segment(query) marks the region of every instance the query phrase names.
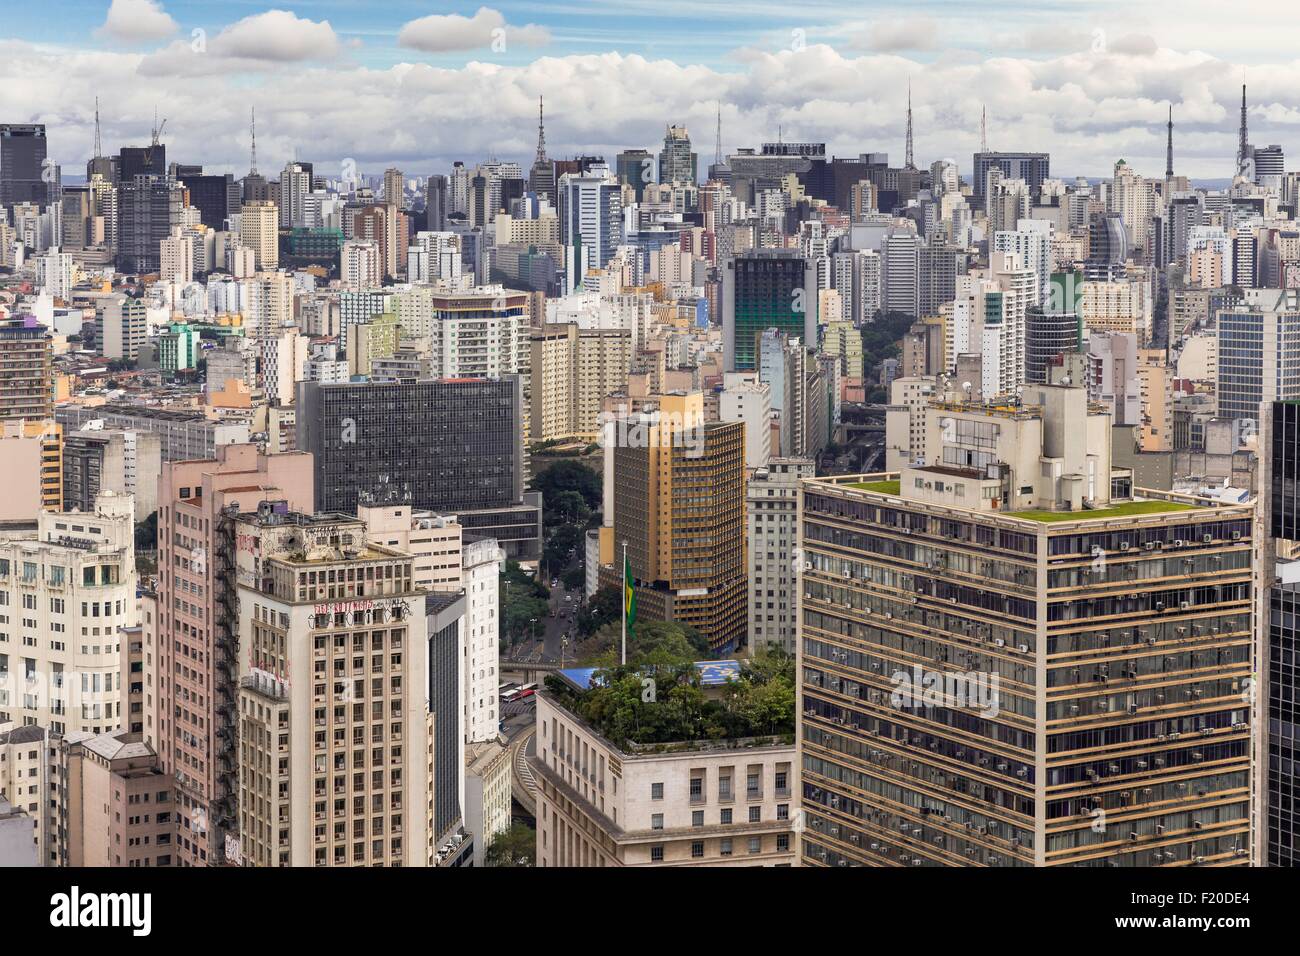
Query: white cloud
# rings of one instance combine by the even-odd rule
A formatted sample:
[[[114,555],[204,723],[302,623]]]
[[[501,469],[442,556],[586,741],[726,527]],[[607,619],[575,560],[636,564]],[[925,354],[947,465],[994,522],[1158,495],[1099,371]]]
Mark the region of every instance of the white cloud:
[[[179,29],[177,22],[164,10],[159,0],[112,0],[105,21],[96,31],[96,35],[120,42],[129,43],[161,40],[174,35]]]
[[[938,44],[939,24],[929,17],[914,17],[900,19],[878,20],[867,27],[850,42],[851,49],[881,52],[921,51],[935,49]]]
[[[395,163],[413,176],[446,171],[457,158],[472,163],[491,154],[528,163],[535,147],[537,95],[545,94],[548,150],[554,157],[596,152],[611,160],[619,149],[638,146],[657,149],[668,122],[686,123],[701,154],[712,156],[716,101],[723,103],[723,143],[728,151],[774,139],[779,125],[786,139],[824,141],[835,156],[880,150],[902,160],[906,77],[912,78],[917,164],[953,156],[968,174],[971,153],[978,147],[980,107],[987,105],[992,148],[1049,150],[1055,175],[1107,175],[1120,156],[1147,174],[1162,172],[1167,104],[1174,104],[1176,171],[1194,176],[1231,176],[1242,70],[1205,53],[1161,49],[1149,57],[1092,52],[1090,48],[1051,58],[1001,56],[993,59],[942,58],[928,62],[895,54],[846,55],[824,45],[776,52],[753,51],[723,70],[613,53],[540,57],[524,66],[475,61],[453,69],[412,62],[381,70],[358,66],[343,57],[313,65],[193,53],[183,38],[154,54],[55,50],[11,40],[0,58],[0,116],[49,123],[50,155],[71,171],[88,159],[93,141],[93,98],[102,98],[106,148],[146,141],[155,106],[168,119],[168,157],[242,175],[248,169],[248,106],[257,106],[260,165],[274,170],[294,153],[330,171],[345,157],[355,157],[367,173]],[[1278,60],[1247,69],[1252,142],[1282,144],[1289,154],[1300,152],[1300,119],[1292,93],[1300,84],[1300,63]],[[166,83],[142,82],[139,73],[168,76]]]
[[[271,10],[264,13],[248,17],[224,29],[210,44],[210,51],[217,56],[283,62],[328,59],[338,55],[340,42],[328,20],[318,22],[298,17],[290,11]]]
[[[408,22],[399,30],[398,41],[400,46],[430,53],[465,51],[491,47],[496,40],[504,39],[507,47],[513,42],[523,46],[534,47],[546,45],[550,40],[550,32],[544,27],[533,24],[517,27],[508,26],[503,15],[495,9],[480,7],[473,16],[468,18],[458,14],[429,16]]]

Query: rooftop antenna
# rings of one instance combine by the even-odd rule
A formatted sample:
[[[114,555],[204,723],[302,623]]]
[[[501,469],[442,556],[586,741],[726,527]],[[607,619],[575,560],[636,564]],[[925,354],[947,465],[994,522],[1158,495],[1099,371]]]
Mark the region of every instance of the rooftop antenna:
[[[256,174],[257,170],[256,144],[255,123],[255,107],[250,107],[250,129],[251,143],[250,166],[250,174]]]
[[[99,101],[97,95],[95,98],[95,116],[94,139],[94,158],[98,159],[102,157],[102,151],[101,130],[99,110]]]
[[[981,129],[981,153],[988,153],[987,134],[987,111],[986,106],[982,106]]]
[[[1244,172],[1248,151],[1247,109],[1246,98],[1246,85],[1242,84],[1242,98],[1240,112],[1239,145],[1238,152],[1238,169]]]
[[[905,158],[905,168],[911,170],[915,169],[913,146],[913,127],[911,101],[910,78],[908,83],[907,106],[906,139]]]

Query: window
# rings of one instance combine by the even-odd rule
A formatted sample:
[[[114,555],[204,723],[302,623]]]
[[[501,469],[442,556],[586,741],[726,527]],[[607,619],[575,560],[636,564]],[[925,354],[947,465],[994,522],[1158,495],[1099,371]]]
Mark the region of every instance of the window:
[[[776,816],[778,820],[789,820],[789,804],[779,804],[777,807]]]
[[[702,776],[700,777],[693,776],[690,780],[690,787],[689,792],[691,801],[703,799],[704,780]]]
[[[757,806],[749,807],[749,823],[756,823],[761,822],[761,807]]]
[[[664,786],[662,782],[657,782],[651,784],[651,798],[657,800],[663,799],[664,791]]]
[[[729,838],[725,838],[720,841],[720,856],[731,856],[733,851],[732,846],[732,840]]]
[[[750,854],[757,854],[761,852],[761,837],[750,837],[748,848]]]
[[[692,812],[692,826],[697,827],[702,827],[704,824],[704,810],[697,810]]]
[[[651,862],[662,862],[664,858],[664,849],[662,845],[657,846],[652,846],[650,849]]]
[[[725,825],[733,823],[732,808],[725,808],[721,810],[721,816],[720,823]]]
[[[704,855],[704,841],[697,840],[692,842],[691,847],[691,854],[692,858],[702,858]]]
[[[664,824],[663,822],[664,818],[662,813],[652,814],[651,828],[656,830],[663,829]]]
[[[785,834],[778,834],[776,842],[778,852],[787,852],[789,849],[789,835]]]

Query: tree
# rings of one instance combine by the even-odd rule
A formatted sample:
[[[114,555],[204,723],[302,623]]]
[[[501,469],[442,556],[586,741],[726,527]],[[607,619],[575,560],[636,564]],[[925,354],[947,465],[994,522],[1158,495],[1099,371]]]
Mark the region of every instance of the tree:
[[[522,822],[515,822],[506,830],[496,836],[485,851],[484,860],[486,867],[533,867],[536,862],[536,834],[533,828]]]
[[[553,499],[545,499],[548,520],[557,524],[568,524],[582,526],[586,524],[592,516],[593,512],[580,492],[575,490],[560,491]]]
[[[555,528],[545,546],[543,553],[543,563],[554,573],[568,566],[571,559],[570,551],[575,551],[583,542],[583,528],[569,524],[561,524]]]
[[[581,495],[590,510],[596,510],[601,507],[602,495],[602,482],[599,473],[580,462],[570,459],[560,459],[533,476],[530,484],[533,489],[542,492],[544,507],[549,510],[553,500],[565,491],[575,491]]]
[[[566,589],[573,590],[581,588],[585,585],[586,577],[585,567],[577,566],[565,572],[561,579],[562,583]]]
[[[605,586],[599,588],[585,605],[577,613],[576,622],[579,633],[584,637],[594,633],[607,623],[618,620],[622,607],[622,596],[619,588],[614,586]]]
[[[157,538],[158,516],[156,511],[135,525],[134,538],[134,546],[137,551],[154,551],[157,547]]]

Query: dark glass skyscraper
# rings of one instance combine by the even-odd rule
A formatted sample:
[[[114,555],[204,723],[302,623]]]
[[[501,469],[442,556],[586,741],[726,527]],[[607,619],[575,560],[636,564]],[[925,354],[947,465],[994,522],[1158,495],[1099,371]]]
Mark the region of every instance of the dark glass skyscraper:
[[[758,369],[758,338],[769,328],[778,328],[813,348],[817,342],[817,282],[815,265],[795,250],[780,249],[748,252],[727,261],[724,268],[723,309],[724,365],[728,371],[745,371]]]
[[[29,202],[44,206],[48,201],[48,187],[41,175],[47,155],[46,132],[44,124],[0,124],[0,206],[11,207],[15,204]]]

